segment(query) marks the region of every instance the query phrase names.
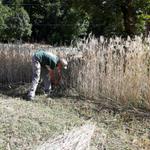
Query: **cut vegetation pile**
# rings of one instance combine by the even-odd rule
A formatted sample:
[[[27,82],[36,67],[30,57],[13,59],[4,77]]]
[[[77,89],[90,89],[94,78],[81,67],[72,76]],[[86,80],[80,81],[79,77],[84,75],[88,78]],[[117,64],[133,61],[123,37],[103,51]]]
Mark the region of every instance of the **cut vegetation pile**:
[[[66,133],[63,135],[61,135],[57,137],[54,139],[50,139],[36,149],[39,150],[61,150],[59,149],[66,150],[83,150],[90,149],[90,146],[91,138],[93,135],[93,134],[95,127],[96,126],[88,124],[81,127],[77,128],[75,128],[68,133]]]

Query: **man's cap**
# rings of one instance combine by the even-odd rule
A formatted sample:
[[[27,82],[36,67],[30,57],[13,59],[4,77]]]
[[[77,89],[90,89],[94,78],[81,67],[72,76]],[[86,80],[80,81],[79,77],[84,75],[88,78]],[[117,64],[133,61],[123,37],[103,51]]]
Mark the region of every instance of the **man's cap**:
[[[68,63],[66,59],[62,58],[61,57],[61,62],[63,66],[64,69],[67,69]]]

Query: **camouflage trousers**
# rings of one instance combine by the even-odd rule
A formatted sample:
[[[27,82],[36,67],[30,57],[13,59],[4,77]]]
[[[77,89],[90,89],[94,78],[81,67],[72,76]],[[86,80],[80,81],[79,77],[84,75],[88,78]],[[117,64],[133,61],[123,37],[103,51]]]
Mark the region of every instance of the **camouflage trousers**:
[[[44,86],[44,90],[45,92],[49,92],[51,89],[51,85],[49,73],[47,69],[42,67],[40,63],[36,57],[34,55],[32,58],[32,82],[31,87],[28,93],[28,97],[33,97],[31,98],[35,97],[36,90],[41,78],[42,78]]]

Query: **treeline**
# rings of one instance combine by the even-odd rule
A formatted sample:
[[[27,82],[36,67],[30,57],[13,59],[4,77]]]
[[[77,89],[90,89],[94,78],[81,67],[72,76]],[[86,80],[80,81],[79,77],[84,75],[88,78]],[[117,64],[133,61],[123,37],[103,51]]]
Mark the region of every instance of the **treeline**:
[[[90,33],[94,34],[97,37],[101,35],[107,36],[107,37],[116,35],[124,37],[128,35],[132,36],[140,34],[144,34],[147,35],[150,29],[150,0],[0,0],[0,42],[13,42],[17,40],[21,40],[25,42],[41,42],[53,44],[69,43],[72,41],[86,36]]]

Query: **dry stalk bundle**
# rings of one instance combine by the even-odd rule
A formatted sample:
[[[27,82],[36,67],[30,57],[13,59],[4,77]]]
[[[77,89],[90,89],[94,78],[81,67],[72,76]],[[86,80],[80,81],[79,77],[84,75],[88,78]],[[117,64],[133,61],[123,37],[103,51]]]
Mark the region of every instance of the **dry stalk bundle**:
[[[91,139],[93,135],[95,127],[96,126],[91,124],[87,124],[83,126],[78,128],[75,128],[69,132],[65,133],[63,134],[65,135],[61,135],[53,139],[50,139],[37,148],[36,150],[90,150],[90,145]]]

